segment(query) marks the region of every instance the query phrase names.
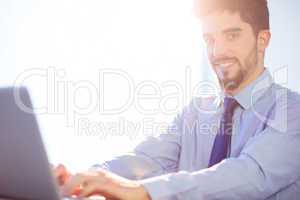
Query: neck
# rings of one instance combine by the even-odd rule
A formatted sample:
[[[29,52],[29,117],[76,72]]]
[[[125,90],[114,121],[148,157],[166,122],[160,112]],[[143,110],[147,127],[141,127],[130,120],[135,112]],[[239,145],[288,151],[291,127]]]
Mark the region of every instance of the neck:
[[[244,80],[243,81],[238,87],[233,89],[223,91],[225,92],[225,93],[230,95],[233,96],[237,94],[259,77],[263,72],[265,68],[264,68],[262,64],[261,66],[257,67],[254,71],[250,72],[248,77]]]

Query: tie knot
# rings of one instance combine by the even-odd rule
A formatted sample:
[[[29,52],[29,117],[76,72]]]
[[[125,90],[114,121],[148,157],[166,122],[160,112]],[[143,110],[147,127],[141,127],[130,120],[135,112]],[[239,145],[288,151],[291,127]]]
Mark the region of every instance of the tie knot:
[[[224,100],[224,112],[226,113],[230,113],[232,114],[234,110],[239,104],[234,98],[229,97],[225,97]]]

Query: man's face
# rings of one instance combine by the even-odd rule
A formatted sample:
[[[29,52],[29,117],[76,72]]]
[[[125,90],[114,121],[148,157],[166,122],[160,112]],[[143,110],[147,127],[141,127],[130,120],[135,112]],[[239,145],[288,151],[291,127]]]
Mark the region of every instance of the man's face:
[[[223,89],[228,90],[236,89],[242,83],[249,78],[257,66],[257,40],[252,28],[249,24],[243,21],[238,13],[232,13],[226,11],[222,12],[215,12],[203,18],[202,23],[203,37],[206,43],[208,58],[216,74]]]

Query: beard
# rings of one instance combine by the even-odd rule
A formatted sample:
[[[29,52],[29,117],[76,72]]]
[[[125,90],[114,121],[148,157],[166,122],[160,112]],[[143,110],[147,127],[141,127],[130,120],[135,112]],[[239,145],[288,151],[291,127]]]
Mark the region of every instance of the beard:
[[[235,63],[231,66],[223,68],[219,66],[214,66],[215,71],[220,85],[223,90],[228,91],[233,90],[239,87],[251,74],[255,69],[257,64],[257,50],[255,47],[248,55],[245,59],[243,63],[237,58],[235,57],[218,59],[218,62],[226,60],[231,60]]]
[[[245,75],[245,70],[243,70],[243,67],[239,61],[237,61],[234,65],[229,68],[231,69],[223,69],[217,68],[216,71],[219,83],[222,89],[223,88],[225,90],[233,90],[239,87],[239,85],[243,82]]]

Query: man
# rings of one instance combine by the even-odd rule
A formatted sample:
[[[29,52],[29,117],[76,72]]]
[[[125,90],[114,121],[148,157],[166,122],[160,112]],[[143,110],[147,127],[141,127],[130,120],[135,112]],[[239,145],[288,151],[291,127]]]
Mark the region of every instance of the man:
[[[300,96],[283,87],[273,83],[269,72],[264,65],[265,52],[270,40],[269,19],[269,13],[266,0],[198,0],[197,11],[202,22],[203,37],[206,43],[207,53],[211,64],[218,78],[223,93],[221,97],[196,98],[175,119],[166,132],[158,137],[148,138],[134,149],[132,154],[125,155],[97,166],[93,170],[75,175],[69,175],[67,170],[62,166],[56,167],[55,174],[62,184],[63,192],[67,195],[76,194],[81,197],[89,196],[93,194],[100,194],[105,196],[109,199],[140,200],[165,200],[169,199],[192,200],[228,199],[232,200],[249,199],[272,199],[276,200],[297,199],[300,193]]]

